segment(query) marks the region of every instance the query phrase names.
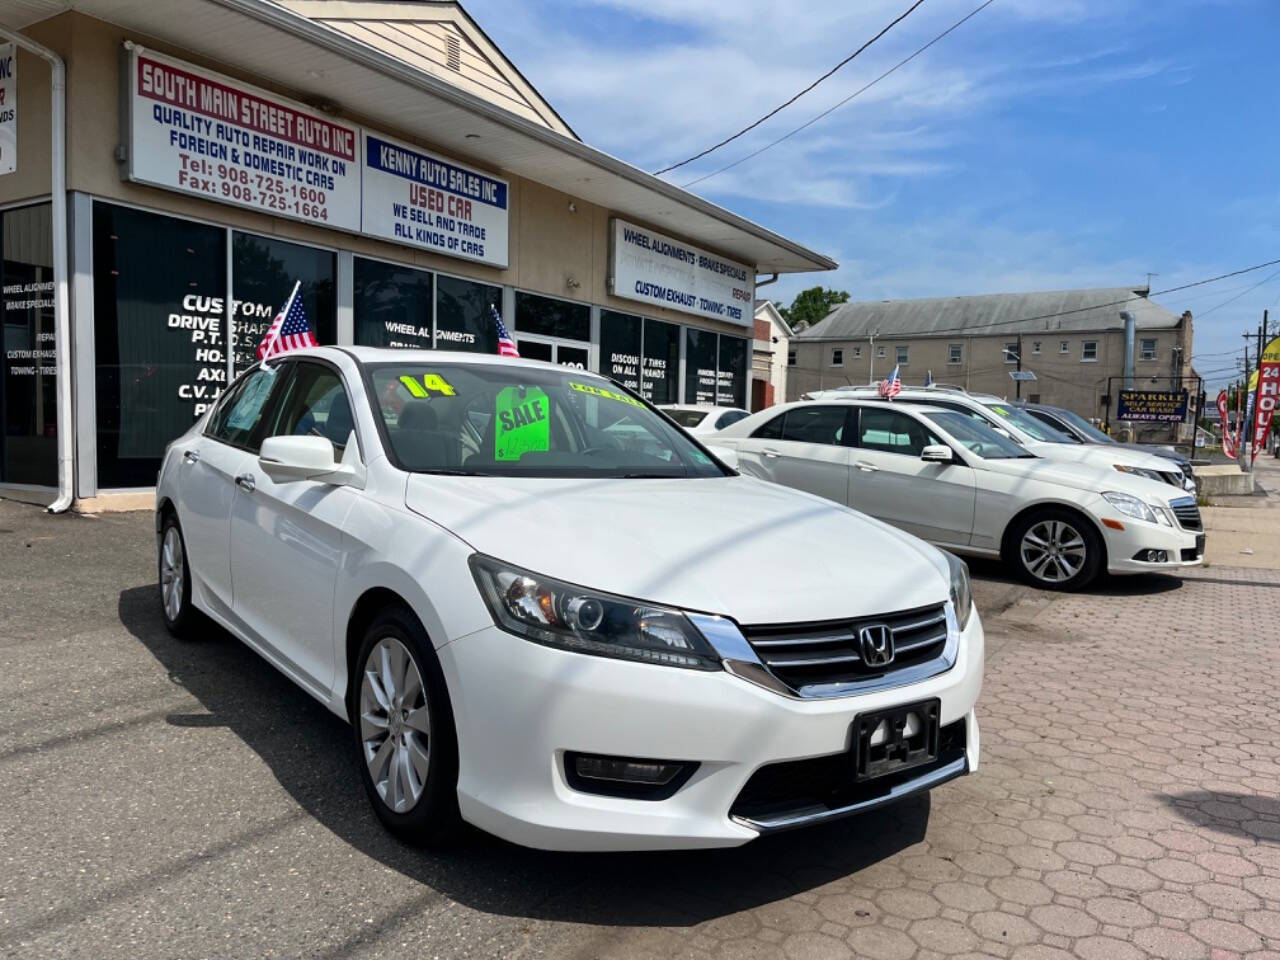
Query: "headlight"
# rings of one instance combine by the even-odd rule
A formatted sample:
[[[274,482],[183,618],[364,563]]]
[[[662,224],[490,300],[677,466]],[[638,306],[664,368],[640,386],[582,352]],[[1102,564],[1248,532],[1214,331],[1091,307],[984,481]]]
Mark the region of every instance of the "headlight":
[[[1102,497],[1120,512],[1130,517],[1152,523],[1160,522],[1151,508],[1143,501],[1127,493],[1113,492],[1103,492]]]
[[[1159,482],[1165,482],[1164,478],[1160,472],[1152,469],[1142,468],[1124,464],[1114,464],[1114,467],[1117,471],[1158,481]]]
[[[950,569],[950,595],[960,630],[965,629],[970,618],[973,603],[970,579],[967,564],[956,556],[946,551],[942,551]]]
[[[658,664],[705,670],[721,669],[717,654],[681,611],[580,587],[507,565],[477,554],[469,562],[481,593],[498,627],[537,643],[581,653]]]

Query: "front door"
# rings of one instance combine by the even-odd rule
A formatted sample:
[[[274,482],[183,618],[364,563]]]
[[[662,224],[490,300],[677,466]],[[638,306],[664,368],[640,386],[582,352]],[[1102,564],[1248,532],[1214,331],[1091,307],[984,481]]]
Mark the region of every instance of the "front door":
[[[970,544],[975,511],[976,483],[973,469],[958,459],[950,464],[924,461],[920,458],[925,445],[941,443],[922,422],[905,413],[891,409],[859,407],[857,446],[853,449],[849,485],[849,505],[931,542],[959,545]]]
[[[343,525],[359,494],[351,488],[307,480],[276,483],[268,477],[252,457],[237,484],[231,522],[231,562],[236,619],[303,677],[327,689],[333,678],[333,603],[336,578],[343,553]],[[337,370],[314,360],[288,364],[292,369],[282,400],[265,435],[315,435],[327,438],[334,444],[336,460],[340,460],[354,427],[349,395]]]
[[[579,341],[516,333],[517,347],[522,358],[541,360],[572,368],[586,370],[589,366],[589,344]]]

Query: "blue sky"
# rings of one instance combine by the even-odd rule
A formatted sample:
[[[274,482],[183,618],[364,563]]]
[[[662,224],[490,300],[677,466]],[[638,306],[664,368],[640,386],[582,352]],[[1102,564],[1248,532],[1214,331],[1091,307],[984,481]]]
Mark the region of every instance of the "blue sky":
[[[787,277],[766,293],[787,301],[800,289],[818,282],[870,299],[1145,283],[1148,270],[1156,291],[1280,257],[1280,137],[1276,112],[1280,3],[1271,0],[997,0],[991,6],[896,74],[785,143],[689,189],[837,259],[838,272]],[[466,0],[467,9],[587,142],[652,171],[701,150],[764,113],[828,69],[909,5],[908,0],[781,2],[768,0]],[[928,0],[904,23],[814,91],[746,137],[666,177],[679,185],[713,171],[814,117],[977,6],[980,0]],[[1171,310],[1195,313],[1197,366],[1215,387],[1267,307],[1280,331],[1280,265],[1241,277],[1156,299]]]

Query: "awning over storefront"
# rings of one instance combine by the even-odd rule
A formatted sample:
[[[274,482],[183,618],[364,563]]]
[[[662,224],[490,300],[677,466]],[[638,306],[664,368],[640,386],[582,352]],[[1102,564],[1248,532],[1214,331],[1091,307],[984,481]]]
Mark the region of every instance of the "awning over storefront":
[[[417,136],[431,144],[581,198],[751,264],[764,274],[835,269],[834,261],[588,145],[504,109],[338,31],[265,0],[14,0],[0,9],[0,24],[18,29],[70,9],[139,32],[139,39],[155,38],[240,69],[248,68],[268,81],[370,121]]]

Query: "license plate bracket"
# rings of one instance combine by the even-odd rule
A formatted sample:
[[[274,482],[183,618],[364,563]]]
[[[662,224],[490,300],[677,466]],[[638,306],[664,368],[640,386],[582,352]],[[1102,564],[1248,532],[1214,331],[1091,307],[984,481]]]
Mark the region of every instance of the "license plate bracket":
[[[880,778],[932,762],[938,758],[940,727],[940,700],[936,698],[856,716],[853,724],[851,756],[855,783]]]

